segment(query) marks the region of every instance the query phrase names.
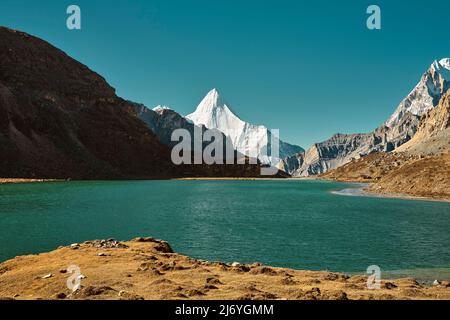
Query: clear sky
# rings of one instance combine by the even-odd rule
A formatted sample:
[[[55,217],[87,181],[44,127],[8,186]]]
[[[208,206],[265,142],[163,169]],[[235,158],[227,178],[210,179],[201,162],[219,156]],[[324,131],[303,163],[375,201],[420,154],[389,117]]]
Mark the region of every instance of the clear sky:
[[[282,139],[305,147],[328,138],[333,134],[371,131],[385,120],[419,80],[433,60],[450,56],[449,22],[450,18],[450,0],[411,1],[399,0],[292,1],[214,0],[70,0],[1,0],[0,5],[0,24],[36,35],[52,43],[105,77],[121,97],[151,106],[164,103],[184,115],[192,112],[206,93],[215,86],[243,120],[273,128],[279,128]],[[69,31],[66,27],[66,7],[71,4],[78,4],[82,11],[82,31]],[[366,8],[372,4],[380,5],[382,15],[382,31],[369,31],[366,26]]]

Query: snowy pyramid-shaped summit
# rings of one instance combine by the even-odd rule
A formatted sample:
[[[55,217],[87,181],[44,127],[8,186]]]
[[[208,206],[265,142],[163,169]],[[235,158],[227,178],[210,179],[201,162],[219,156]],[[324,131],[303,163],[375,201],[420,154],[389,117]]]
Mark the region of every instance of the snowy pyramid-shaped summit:
[[[243,130],[246,124],[233,113],[226,102],[220,95],[217,89],[212,89],[199,104],[194,113],[190,114],[185,117],[198,125],[203,125],[210,129],[218,129],[226,134],[230,133],[229,130]]]
[[[272,132],[263,125],[255,125],[244,121],[234,114],[230,108],[228,103],[221,97],[217,89],[212,89],[199,104],[194,113],[185,117],[197,125],[202,125],[209,129],[217,129],[226,135],[233,142],[233,147],[241,153],[250,157],[256,157],[262,162],[268,164],[276,164],[280,159],[274,159],[275,155],[268,156],[267,154],[270,149]],[[304,151],[301,147],[285,143],[279,139],[280,151],[280,158]]]

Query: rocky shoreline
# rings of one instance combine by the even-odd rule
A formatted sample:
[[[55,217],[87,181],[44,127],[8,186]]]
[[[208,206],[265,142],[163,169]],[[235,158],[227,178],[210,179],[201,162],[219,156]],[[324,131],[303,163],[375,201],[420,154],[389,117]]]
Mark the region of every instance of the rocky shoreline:
[[[419,284],[415,279],[382,280],[380,290],[368,290],[366,276],[349,276],[344,274],[328,272],[304,271],[271,267],[256,263],[250,265],[236,263],[230,264],[197,260],[174,252],[167,242],[150,238],[137,238],[127,242],[122,242],[111,239],[90,241],[60,248],[48,253],[18,257],[0,264],[0,299],[33,300],[68,300],[210,300],[214,299],[233,300],[345,300],[350,299],[377,300],[412,299],[416,300],[429,299],[450,299],[450,286],[448,282],[439,282],[430,287]],[[76,269],[79,273],[70,273]]]

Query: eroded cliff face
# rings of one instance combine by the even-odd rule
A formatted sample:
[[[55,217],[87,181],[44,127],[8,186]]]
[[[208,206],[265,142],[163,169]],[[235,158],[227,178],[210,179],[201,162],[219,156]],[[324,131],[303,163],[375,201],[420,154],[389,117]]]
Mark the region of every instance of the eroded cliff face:
[[[302,160],[297,162],[292,159],[285,159],[281,167],[294,176],[309,176],[323,173],[375,152],[389,152],[395,150],[410,140],[417,132],[422,116],[433,110],[450,87],[450,58],[434,62],[411,93],[403,100],[390,118],[383,124],[371,133],[357,134],[339,134],[323,142],[315,144],[305,153],[298,157]],[[296,165],[301,162],[300,167]]]
[[[154,135],[135,115],[132,105],[115,95],[115,91],[102,77],[68,56],[63,52],[44,41],[24,33],[0,27],[0,177],[41,178],[105,179],[114,178],[145,178],[172,176],[177,174],[171,162],[169,149],[160,143]]]
[[[386,153],[382,152],[373,154],[354,161],[323,174],[320,178],[342,181],[372,182],[369,191],[381,194],[432,198],[450,200],[450,90],[443,97],[436,108],[431,109],[422,117],[416,133],[412,139],[398,148],[393,152]]]
[[[431,110],[424,116],[422,118],[417,132],[412,139],[394,151],[397,153],[404,152],[411,154],[423,154],[428,155],[446,153],[450,152],[450,89],[444,96],[437,107]]]

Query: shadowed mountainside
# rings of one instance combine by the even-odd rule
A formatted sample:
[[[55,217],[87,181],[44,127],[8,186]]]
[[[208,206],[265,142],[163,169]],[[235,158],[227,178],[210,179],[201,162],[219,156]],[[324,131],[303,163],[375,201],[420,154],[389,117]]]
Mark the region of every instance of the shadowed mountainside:
[[[115,95],[115,90],[99,75],[44,41],[24,33],[0,27],[0,164],[0,177],[23,177],[93,179],[148,177],[162,177],[174,175],[174,168],[171,163],[169,152],[134,114],[130,104]]]

